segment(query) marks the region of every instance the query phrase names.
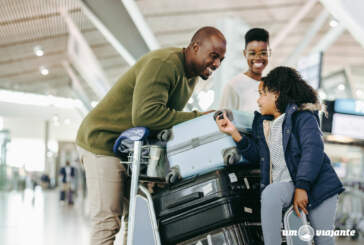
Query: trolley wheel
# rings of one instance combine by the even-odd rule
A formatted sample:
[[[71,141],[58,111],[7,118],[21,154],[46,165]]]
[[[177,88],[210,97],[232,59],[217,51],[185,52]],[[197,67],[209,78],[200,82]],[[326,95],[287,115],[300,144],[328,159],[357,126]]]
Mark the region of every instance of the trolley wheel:
[[[354,236],[351,236],[350,239],[354,241],[358,240],[359,236],[359,231],[357,229],[353,229],[355,230]]]
[[[179,175],[176,169],[171,169],[169,173],[166,176],[166,181],[169,185],[170,184],[176,183],[179,178]]]
[[[225,154],[224,155],[224,164],[226,165],[230,165],[237,164],[239,162],[240,158],[239,154],[235,151],[230,151]]]
[[[169,129],[165,129],[161,131],[157,134],[157,139],[163,142],[165,142],[169,140],[171,136],[171,130]]]

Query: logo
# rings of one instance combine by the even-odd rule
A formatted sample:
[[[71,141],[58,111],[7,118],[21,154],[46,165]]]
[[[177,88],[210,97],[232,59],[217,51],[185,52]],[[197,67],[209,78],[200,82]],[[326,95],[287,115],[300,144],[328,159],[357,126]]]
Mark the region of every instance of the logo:
[[[315,235],[314,230],[310,225],[304,225],[300,227],[298,231],[298,237],[303,241],[311,241],[313,239],[314,235]]]

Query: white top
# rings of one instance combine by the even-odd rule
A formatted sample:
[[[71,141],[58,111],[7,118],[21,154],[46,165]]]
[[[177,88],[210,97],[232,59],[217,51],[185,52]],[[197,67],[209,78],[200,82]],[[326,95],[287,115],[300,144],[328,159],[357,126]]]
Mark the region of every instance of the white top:
[[[282,130],[283,122],[285,117],[284,113],[269,123],[271,128],[268,142],[268,146],[270,151],[270,158],[272,165],[272,179],[273,183],[276,182],[288,182],[292,181],[285,160],[283,148],[283,139]]]
[[[67,183],[71,182],[72,177],[71,174],[71,166],[67,166],[65,167],[66,177],[66,181]]]
[[[246,75],[242,73],[236,76],[231,80],[225,84],[222,96],[221,96],[219,109],[233,109],[241,111],[245,111],[249,112],[258,111],[259,109],[257,102],[257,100],[259,97],[258,89],[259,85],[259,81],[253,79]]]

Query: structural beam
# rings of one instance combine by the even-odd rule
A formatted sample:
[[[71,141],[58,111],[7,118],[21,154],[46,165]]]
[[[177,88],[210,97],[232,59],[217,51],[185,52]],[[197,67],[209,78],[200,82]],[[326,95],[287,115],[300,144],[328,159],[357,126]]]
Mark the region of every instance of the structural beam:
[[[139,58],[151,50],[159,47],[158,43],[150,30],[144,20],[143,17],[134,1],[125,0],[110,0],[106,1],[92,0],[82,0],[81,3],[83,11],[86,15],[93,23],[111,44],[116,49],[129,65],[133,65]]]
[[[78,77],[69,63],[70,62],[64,61],[62,63],[71,80],[71,82],[70,86],[75,95],[82,103],[86,109],[88,111],[90,111],[92,109],[91,102],[87,94],[84,90]]]
[[[306,3],[298,13],[294,15],[290,22],[288,22],[286,26],[282,28],[282,31],[275,37],[271,43],[271,47],[273,50],[277,47],[278,47],[282,40],[283,41],[289,33],[290,32],[294,29],[299,22],[312,8],[315,4],[316,4],[317,0],[310,0],[306,2]]]
[[[160,48],[160,46],[158,42],[153,33],[145,21],[145,20],[136,3],[135,0],[121,0],[121,1],[125,7],[128,12],[129,15],[133,21],[136,27],[145,41],[150,50],[152,50]]]
[[[302,53],[307,47],[322,27],[329,16],[329,12],[325,9],[321,11],[321,12],[310,26],[303,39],[299,44],[297,47],[286,60],[284,63],[287,65],[295,65]]]
[[[97,96],[99,100],[107,93],[111,86],[105,74],[101,65],[93,51],[89,45],[81,32],[65,10],[60,12],[67,24],[69,32],[69,36],[67,48],[68,54],[69,59],[78,72],[89,85]]]
[[[360,43],[363,48],[364,46],[364,17],[363,13],[364,5],[364,1],[360,0],[320,0],[320,1],[330,13],[333,16],[347,29],[356,40]]]
[[[323,52],[327,50],[328,47],[336,41],[341,34],[345,31],[345,27],[340,23],[335,27],[329,30],[325,35],[314,47],[311,51],[310,53],[313,54],[315,54],[319,52]]]

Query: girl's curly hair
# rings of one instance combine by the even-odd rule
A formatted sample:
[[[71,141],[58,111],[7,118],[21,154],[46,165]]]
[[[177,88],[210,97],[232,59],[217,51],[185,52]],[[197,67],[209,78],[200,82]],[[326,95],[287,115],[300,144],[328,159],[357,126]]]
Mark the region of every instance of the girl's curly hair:
[[[278,97],[276,101],[276,107],[280,113],[284,113],[286,109],[289,104],[296,104],[298,107],[305,103],[316,103],[319,101],[318,98],[317,93],[301,76],[295,69],[289,67],[279,66],[269,72],[268,75],[262,78],[263,84],[263,90],[267,90],[270,92],[276,93]]]

